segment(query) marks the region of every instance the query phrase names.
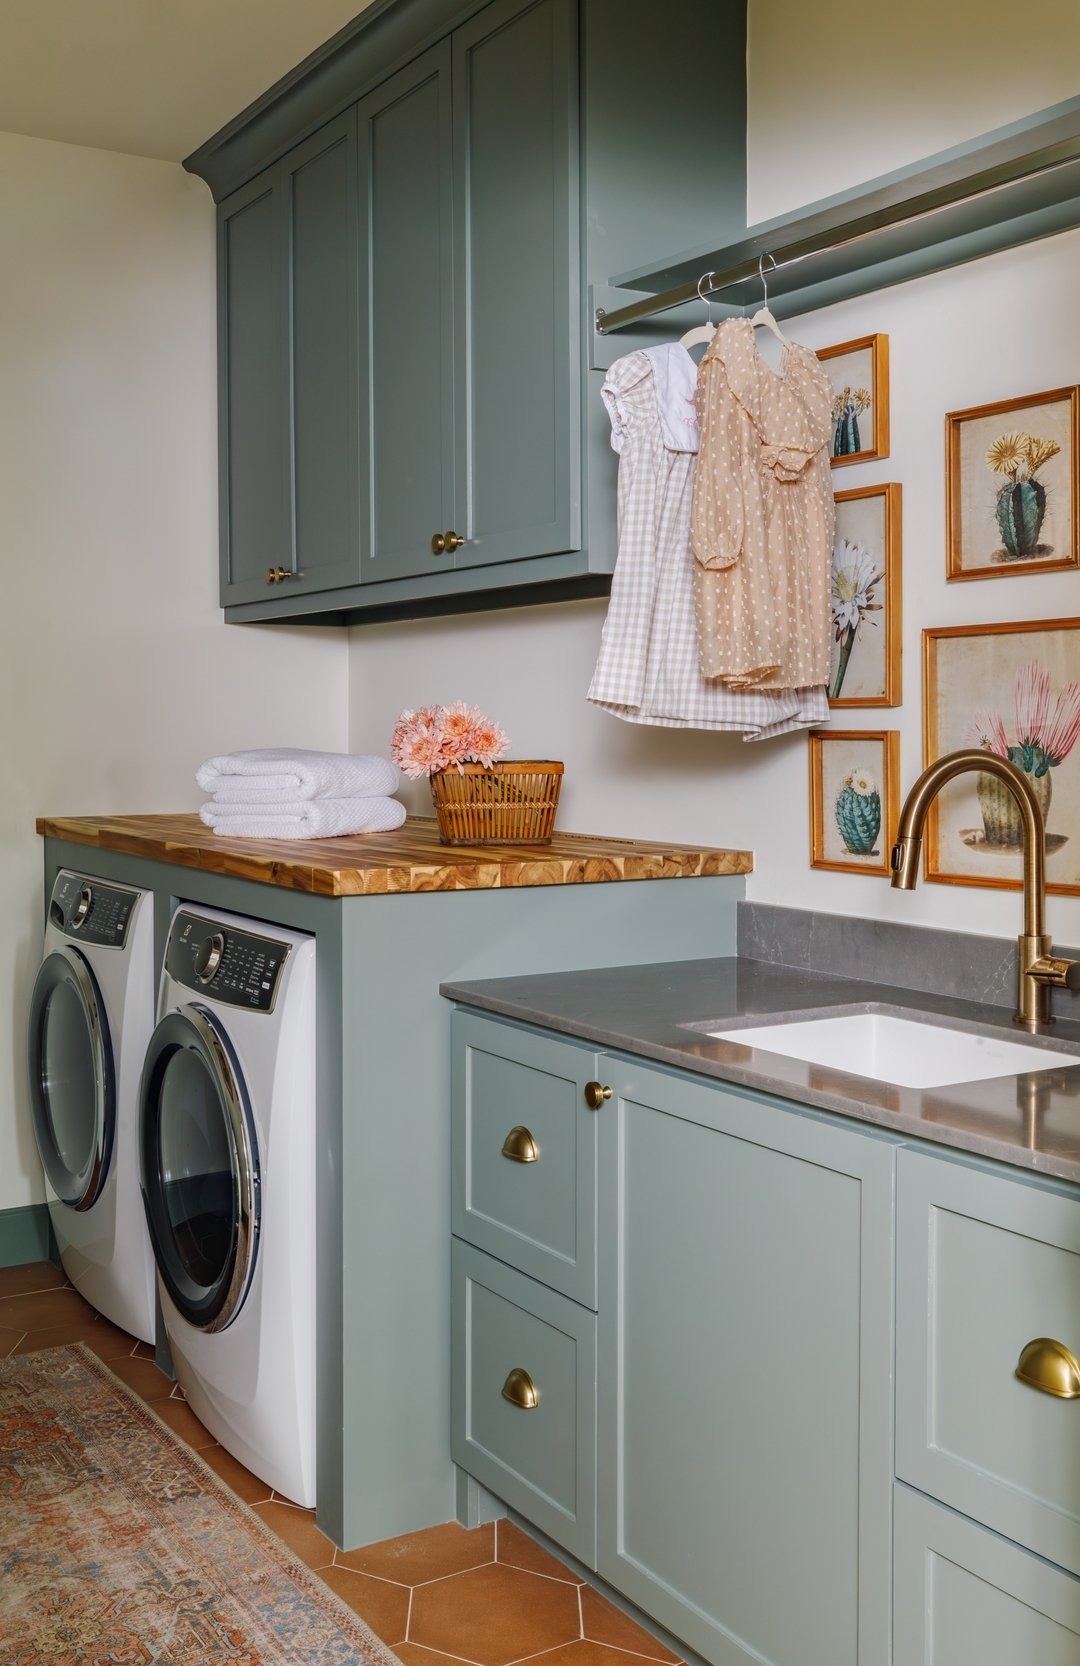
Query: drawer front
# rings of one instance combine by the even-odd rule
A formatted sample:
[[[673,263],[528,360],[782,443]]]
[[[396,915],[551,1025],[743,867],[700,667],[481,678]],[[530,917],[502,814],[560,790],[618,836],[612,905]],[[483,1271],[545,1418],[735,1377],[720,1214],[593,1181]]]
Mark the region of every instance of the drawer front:
[[[897,1475],[1075,1574],[1080,1574],[1080,1399],[1060,1399],[1017,1379],[1016,1368],[1027,1343],[1040,1338],[1056,1339],[1080,1356],[1080,1197],[906,1151],[900,1153],[897,1351]]]
[[[596,1320],[593,1314],[456,1239],[452,1251],[453,1315],[452,1368],[452,1455],[456,1463],[589,1566],[595,1567],[595,1407]],[[532,1386],[537,1403],[525,1405]]]
[[[895,1490],[894,1537],[894,1666],[1037,1666],[1075,1666],[1080,1657],[1080,1583],[1069,1575],[899,1484]]]
[[[592,1049],[458,1011],[454,1016],[452,1117],[453,1145],[452,1230],[459,1236],[578,1301],[596,1307],[596,1161],[598,1113],[586,1106],[585,1087],[596,1076],[597,1056]]]

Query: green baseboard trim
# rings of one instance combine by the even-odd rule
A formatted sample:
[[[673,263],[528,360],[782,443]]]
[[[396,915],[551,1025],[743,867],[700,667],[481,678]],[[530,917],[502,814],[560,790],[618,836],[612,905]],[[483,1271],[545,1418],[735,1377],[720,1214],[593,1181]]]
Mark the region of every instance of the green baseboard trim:
[[[59,1265],[59,1256],[46,1203],[0,1210],[0,1267],[16,1266],[38,1261],[50,1260]]]

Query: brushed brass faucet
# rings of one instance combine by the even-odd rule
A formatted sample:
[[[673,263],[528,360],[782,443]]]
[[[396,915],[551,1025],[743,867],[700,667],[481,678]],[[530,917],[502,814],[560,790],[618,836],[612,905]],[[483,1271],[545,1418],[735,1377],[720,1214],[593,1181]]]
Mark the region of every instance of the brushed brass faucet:
[[[1045,831],[1042,810],[1024,773],[999,755],[972,747],[944,755],[922,772],[906,797],[900,814],[896,841],[891,853],[892,887],[910,890],[916,886],[925,818],[930,805],[943,786],[963,773],[976,772],[994,775],[1006,785],[1019,807],[1023,829],[1023,890],[1024,930],[1018,941],[1018,989],[1015,1022],[1031,1029],[1053,1022],[1050,1006],[1050,987],[1080,988],[1080,962],[1054,957],[1045,926]]]

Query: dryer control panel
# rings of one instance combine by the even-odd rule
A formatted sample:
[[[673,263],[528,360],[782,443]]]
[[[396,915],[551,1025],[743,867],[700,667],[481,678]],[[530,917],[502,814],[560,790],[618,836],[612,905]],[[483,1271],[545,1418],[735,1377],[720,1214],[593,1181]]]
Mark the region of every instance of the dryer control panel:
[[[292,945],[181,910],[174,917],[166,949],[164,970],[176,981],[223,1004],[263,1012],[272,1012],[281,972]]]
[[[103,947],[123,948],[139,894],[95,879],[61,869],[55,881],[49,907],[49,922],[69,937]]]

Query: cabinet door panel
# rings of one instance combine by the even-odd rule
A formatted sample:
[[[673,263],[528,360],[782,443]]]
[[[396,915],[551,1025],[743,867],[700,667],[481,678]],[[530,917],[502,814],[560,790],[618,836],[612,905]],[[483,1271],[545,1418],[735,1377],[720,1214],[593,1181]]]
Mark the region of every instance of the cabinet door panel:
[[[898,1484],[895,1511],[895,1607],[894,1666],[1035,1666],[1075,1666],[1080,1657],[1080,1581],[963,1518]]]
[[[456,553],[459,568],[580,548],[580,345],[578,244],[576,4],[571,0],[495,0],[454,35],[455,167],[458,237],[456,254],[458,330],[456,377],[459,515],[464,508],[466,545]]]
[[[366,389],[362,447],[370,489],[370,534],[362,571],[364,580],[395,578],[453,566],[453,558],[432,553],[433,534],[455,529],[453,402],[452,187],[449,43],[440,44],[359,104],[362,231],[361,311]]]
[[[843,1131],[716,1087],[698,1086],[636,1065],[602,1065],[618,1097],[601,1113],[600,1342],[600,1573],[717,1666],[754,1661],[786,1666],[876,1666],[887,1650],[890,1443],[891,1149],[874,1138]]]
[[[278,255],[281,215],[280,183],[267,173],[225,201],[219,211],[219,431],[221,486],[220,546],[222,603],[262,600],[266,593],[265,569],[275,565],[291,566],[288,538],[289,506],[288,481],[287,366],[284,345],[284,296]]]
[[[351,110],[290,153],[283,166],[286,187],[292,427],[291,441],[293,494],[291,523],[293,579],[287,581],[295,591],[321,591],[357,582],[359,575],[358,398],[356,114]]]

